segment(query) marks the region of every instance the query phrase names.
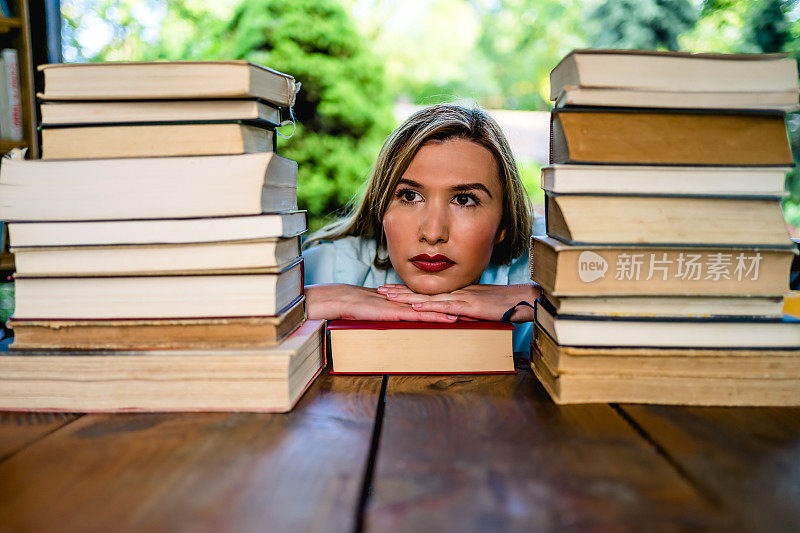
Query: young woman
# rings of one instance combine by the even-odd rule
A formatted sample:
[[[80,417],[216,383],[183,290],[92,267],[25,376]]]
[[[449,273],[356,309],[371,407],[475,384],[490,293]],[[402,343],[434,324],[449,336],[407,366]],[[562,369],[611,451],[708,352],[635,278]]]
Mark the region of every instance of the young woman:
[[[540,289],[529,280],[528,247],[531,231],[531,210],[508,143],[496,122],[483,111],[444,103],[422,109],[410,117],[385,142],[366,187],[366,191],[349,216],[334,223],[309,238],[304,252],[307,307],[310,319],[414,320],[452,322],[459,320],[509,320],[520,323],[533,321],[533,308],[520,302],[534,303]],[[515,334],[515,351],[529,350],[531,324],[518,325]]]

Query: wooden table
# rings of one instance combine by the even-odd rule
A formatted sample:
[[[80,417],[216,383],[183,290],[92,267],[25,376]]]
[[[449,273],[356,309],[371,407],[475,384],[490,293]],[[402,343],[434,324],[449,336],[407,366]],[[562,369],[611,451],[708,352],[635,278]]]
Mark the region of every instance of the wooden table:
[[[612,405],[555,406],[523,363],[517,375],[356,377],[321,375],[291,414],[143,414],[83,415],[0,413],[0,531],[415,531],[537,531],[541,530],[674,531],[683,530],[800,531],[800,408],[712,408]]]

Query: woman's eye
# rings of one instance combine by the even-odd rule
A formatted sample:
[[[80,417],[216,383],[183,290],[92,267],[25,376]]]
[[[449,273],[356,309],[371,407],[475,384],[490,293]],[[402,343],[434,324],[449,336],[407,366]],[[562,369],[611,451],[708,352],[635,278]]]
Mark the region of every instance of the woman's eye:
[[[465,194],[459,194],[454,197],[455,203],[462,206],[470,206],[477,205],[477,199],[473,195],[464,193]]]
[[[401,200],[409,203],[418,201],[421,197],[418,193],[412,190],[408,189],[404,189],[397,192],[396,195]]]

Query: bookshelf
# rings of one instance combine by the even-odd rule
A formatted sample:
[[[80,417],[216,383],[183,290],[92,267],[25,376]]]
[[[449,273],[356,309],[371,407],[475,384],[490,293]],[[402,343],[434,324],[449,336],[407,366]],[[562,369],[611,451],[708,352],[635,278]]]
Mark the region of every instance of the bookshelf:
[[[37,120],[34,84],[34,69],[32,55],[30,12],[29,0],[7,0],[13,15],[12,17],[0,17],[0,48],[14,48],[18,51],[19,63],[20,87],[22,108],[24,141],[12,141],[5,139],[0,139],[0,153],[4,153],[14,148],[28,147],[28,158],[34,158],[39,156],[39,140],[37,128]]]

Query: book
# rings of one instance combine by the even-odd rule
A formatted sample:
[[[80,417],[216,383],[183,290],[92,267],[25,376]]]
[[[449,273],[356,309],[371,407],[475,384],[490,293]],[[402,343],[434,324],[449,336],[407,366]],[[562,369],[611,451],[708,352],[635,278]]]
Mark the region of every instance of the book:
[[[14,319],[130,319],[244,317],[251,316],[274,316],[302,294],[302,258],[280,272],[246,274],[121,276],[117,277],[60,277],[42,278],[17,276],[15,281],[16,303]]]
[[[44,161],[4,158],[0,167],[0,218],[9,221],[52,221],[180,218],[243,215],[257,215],[263,212],[296,210],[297,163],[271,153],[256,153],[235,156],[161,157],[109,160]]]
[[[757,317],[779,319],[783,314],[783,298],[779,296],[768,297],[706,296],[659,296],[655,295],[639,296],[570,296],[560,297],[549,294],[545,291],[543,296],[551,305],[556,314],[571,315],[679,317]]]
[[[564,195],[546,194],[546,223],[548,235],[569,243],[613,244],[617,243],[703,245],[720,245],[785,246],[791,242],[780,203],[774,198],[746,197],[710,197],[591,195],[577,194]]]
[[[686,110],[672,110],[608,108],[561,108],[553,110],[551,117],[550,163],[589,163],[646,165],[793,166],[793,161],[782,113],[749,111],[709,112]]]
[[[267,239],[273,237],[291,238],[301,234],[307,230],[307,213],[303,211],[285,212],[250,216],[228,216],[182,219],[126,220],[78,221],[54,222],[17,222],[8,224],[10,238],[14,245],[20,247],[79,246],[192,243]]]
[[[785,194],[784,183],[789,167],[691,167],[669,166],[593,165],[580,165],[558,164],[541,168],[541,186],[545,191],[557,194],[613,194],[706,196],[710,195],[779,197]]]
[[[280,108],[252,99],[219,99],[217,100],[151,100],[129,101],[63,101],[43,102],[40,107],[43,125],[97,124],[156,122],[255,120],[268,122],[277,125],[281,123]]]
[[[135,62],[67,63],[40,65],[39,70],[43,73],[45,92],[39,95],[43,100],[121,100],[166,99],[241,98],[260,98],[279,106],[292,107],[301,85],[291,76],[263,66],[243,61],[171,61],[167,62]]]
[[[536,350],[532,354],[532,370],[553,400],[559,404],[590,403],[630,403],[721,406],[800,406],[800,379],[794,378],[783,379],[750,377],[710,377],[621,374],[564,374],[554,375],[547,370]]]
[[[537,352],[537,357],[549,373],[556,376],[563,374],[595,374],[645,376],[674,376],[724,378],[755,378],[800,379],[800,347],[785,350],[775,349],[702,349],[657,348],[583,347],[559,346],[540,326],[536,325],[532,350]]]
[[[792,246],[759,248],[738,246],[712,247],[675,247],[652,245],[631,246],[627,245],[569,245],[547,236],[533,236],[531,243],[531,279],[540,285],[549,294],[557,296],[635,296],[676,295],[695,296],[778,297],[787,292],[791,265],[797,253]]]
[[[780,91],[742,91],[738,92],[728,91],[672,91],[668,90],[612,88],[576,86],[565,86],[555,101],[555,107],[585,106],[596,107],[600,106],[621,107],[656,108],[730,109],[769,109],[790,112],[798,109],[798,93],[797,88]]]
[[[514,327],[509,323],[477,321],[457,322],[450,324],[423,322],[385,322],[332,320],[327,324],[331,343],[332,373],[354,374],[479,373],[514,372],[512,335]]]
[[[797,102],[798,82],[798,68],[795,60],[783,54],[719,54],[632,50],[592,50],[578,49],[572,51],[559,62],[550,74],[550,100],[556,100],[566,87],[651,90],[675,92],[793,92]]]
[[[34,247],[13,247],[11,251],[15,254],[17,275],[31,277],[92,276],[154,275],[174,273],[222,273],[256,271],[266,271],[270,269],[280,269],[294,261],[300,256],[300,245],[298,236],[286,239],[274,238],[245,241],[139,245]]]
[[[107,320],[37,320],[11,319],[9,323],[15,334],[11,350],[49,349],[70,350],[145,350],[244,348],[267,347],[277,345],[305,321],[304,297],[300,296],[275,316],[259,316],[226,318]]]
[[[269,348],[245,349],[134,351],[31,351],[13,350],[0,356],[0,410],[43,410],[87,412],[144,411],[155,412],[178,411],[226,411],[285,412],[291,409],[325,366],[324,322],[309,320],[279,345]]]
[[[245,122],[229,122],[138,124],[134,125],[118,124],[107,126],[90,125],[71,127],[52,127],[42,128],[42,159],[83,159],[159,157],[240,154],[274,151],[274,132],[263,127],[267,123]]]
[[[3,85],[2,96],[4,100],[2,104],[2,124],[0,128],[3,138],[15,141],[20,141],[24,139],[23,128],[18,51],[13,48],[5,48],[0,53],[2,57],[2,77],[0,81]]]
[[[800,344],[800,319],[786,316],[781,320],[723,319],[704,320],[698,319],[665,318],[599,317],[555,315],[541,298],[536,305],[536,323],[560,346],[603,347],[690,348],[772,348],[796,349]]]

